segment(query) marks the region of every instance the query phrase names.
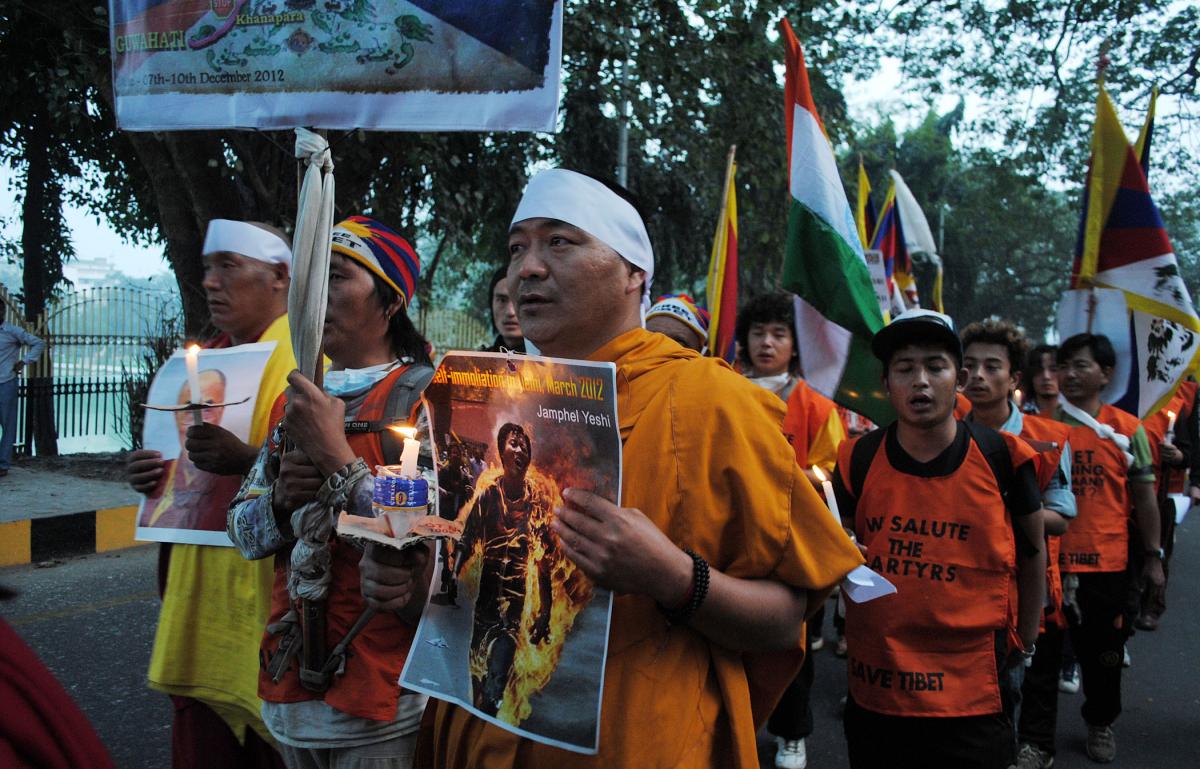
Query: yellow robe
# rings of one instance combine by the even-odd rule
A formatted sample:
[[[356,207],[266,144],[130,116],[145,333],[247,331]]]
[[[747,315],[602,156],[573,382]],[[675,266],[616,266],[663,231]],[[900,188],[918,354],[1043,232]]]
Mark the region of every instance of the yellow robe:
[[[810,600],[822,599],[831,587],[863,560],[803,475],[780,429],[785,404],[714,358],[704,358],[661,335],[637,329],[620,336],[592,355],[592,359],[616,362],[619,428],[623,442],[623,506],[638,508],[678,545],[692,548],[724,574],[744,579],[767,578],[812,591]],[[436,702],[431,734],[433,765],[440,768],[574,767],[711,767],[715,769],[756,769],[755,721],[764,719],[800,663],[802,651],[777,655],[747,655],[720,647],[689,628],[670,626],[649,597],[615,596],[604,686],[599,754],[586,757],[515,736],[444,702]]]
[[[271,742],[260,715],[261,703],[257,694],[259,664],[258,651],[269,610],[274,560],[246,561],[234,547],[176,544],[172,546],[165,591],[148,674],[151,689],[201,700],[219,714],[241,742],[248,726]],[[278,343],[265,366],[252,418],[249,445],[262,445],[267,435],[271,406],[287,386],[286,376],[296,367],[286,315],[275,320],[257,341]]]

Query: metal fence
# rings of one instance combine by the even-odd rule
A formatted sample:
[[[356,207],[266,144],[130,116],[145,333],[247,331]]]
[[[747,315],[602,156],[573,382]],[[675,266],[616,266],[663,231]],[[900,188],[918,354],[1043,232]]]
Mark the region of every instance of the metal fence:
[[[170,292],[128,287],[103,287],[78,290],[53,299],[34,323],[23,322],[21,307],[0,285],[0,293],[9,309],[7,321],[22,326],[46,342],[46,352],[26,370],[18,389],[17,451],[32,454],[35,414],[52,415],[55,436],[62,452],[115,450],[128,447],[129,421],[128,407],[124,397],[125,377],[140,373],[149,338],[176,326],[181,312],[178,297]]]
[[[144,373],[143,358],[148,352],[148,340],[178,326],[182,310],[176,293],[129,287],[106,287],[77,290],[52,300],[36,323],[25,323],[21,306],[0,284],[0,296],[8,307],[6,320],[22,327],[46,341],[46,350],[36,363],[27,368],[18,388],[17,453],[34,453],[35,414],[52,415],[59,451],[64,453],[120,450],[129,446],[131,424],[124,392],[127,377]],[[440,354],[452,349],[474,349],[491,340],[490,330],[478,318],[463,310],[436,308],[416,312],[415,324]]]
[[[478,318],[464,310],[443,308],[433,308],[426,310],[422,308],[417,311],[414,323],[418,329],[435,348],[435,355],[439,356],[450,350],[472,350],[490,342],[492,338],[490,330]]]

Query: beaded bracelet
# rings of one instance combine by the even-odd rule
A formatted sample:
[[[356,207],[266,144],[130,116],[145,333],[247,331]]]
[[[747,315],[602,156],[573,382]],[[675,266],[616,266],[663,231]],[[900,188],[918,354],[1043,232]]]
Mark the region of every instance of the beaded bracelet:
[[[673,609],[669,609],[659,604],[659,608],[671,625],[686,625],[699,609],[705,599],[709,588],[710,568],[706,560],[690,549],[685,548],[685,552],[693,559],[693,575],[687,598],[681,607]]]

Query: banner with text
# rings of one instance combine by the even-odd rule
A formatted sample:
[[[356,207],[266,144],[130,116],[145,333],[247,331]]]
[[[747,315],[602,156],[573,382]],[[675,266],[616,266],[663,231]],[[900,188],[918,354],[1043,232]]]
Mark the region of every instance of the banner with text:
[[[229,128],[285,129],[300,126],[339,129],[359,128],[402,131],[483,130],[555,131],[559,96],[563,0],[494,0],[484,3],[455,0],[110,0],[110,36],[117,117],[121,129],[138,131]]]

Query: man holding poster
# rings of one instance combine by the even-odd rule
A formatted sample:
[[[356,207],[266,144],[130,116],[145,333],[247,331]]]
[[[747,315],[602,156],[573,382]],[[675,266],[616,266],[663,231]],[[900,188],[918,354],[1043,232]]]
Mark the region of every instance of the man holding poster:
[[[258,645],[267,614],[273,571],[269,562],[248,563],[231,547],[191,544],[163,544],[160,557],[159,580],[163,601],[148,673],[150,688],[171,695],[173,704],[172,745],[174,767],[233,765],[261,767],[278,765],[280,761],[259,714],[261,704],[257,695]],[[202,250],[205,268],[204,288],[212,320],[220,334],[206,344],[209,349],[230,349],[253,342],[275,344],[262,375],[249,435],[251,442],[264,439],[271,405],[286,385],[285,375],[295,367],[285,312],[291,259],[290,243],[272,227],[251,222],[212,220]],[[181,454],[192,466],[185,473],[203,474],[220,484],[226,507],[257,452],[206,416],[206,424],[186,427]],[[176,476],[176,463],[156,451],[142,450],[129,454],[126,474],[134,489],[148,496],[170,497],[195,484]],[[156,515],[172,518],[169,505]],[[214,391],[203,398],[218,400]]]
[[[567,488],[552,525],[564,554],[595,583],[614,592],[598,754],[570,753],[509,733],[456,706],[438,701],[434,715],[430,763],[444,767],[724,766],[745,769],[757,766],[755,730],[802,659],[804,617],[861,558],[805,479],[779,429],[784,405],[743,379],[721,361],[703,357],[641,327],[641,315],[653,274],[653,256],[643,219],[625,191],[572,171],[554,168],[531,179],[511,226],[509,284],[526,338],[547,356],[616,363],[619,428],[624,458],[621,506],[579,488]],[[768,675],[757,666],[766,652],[779,652]]]

